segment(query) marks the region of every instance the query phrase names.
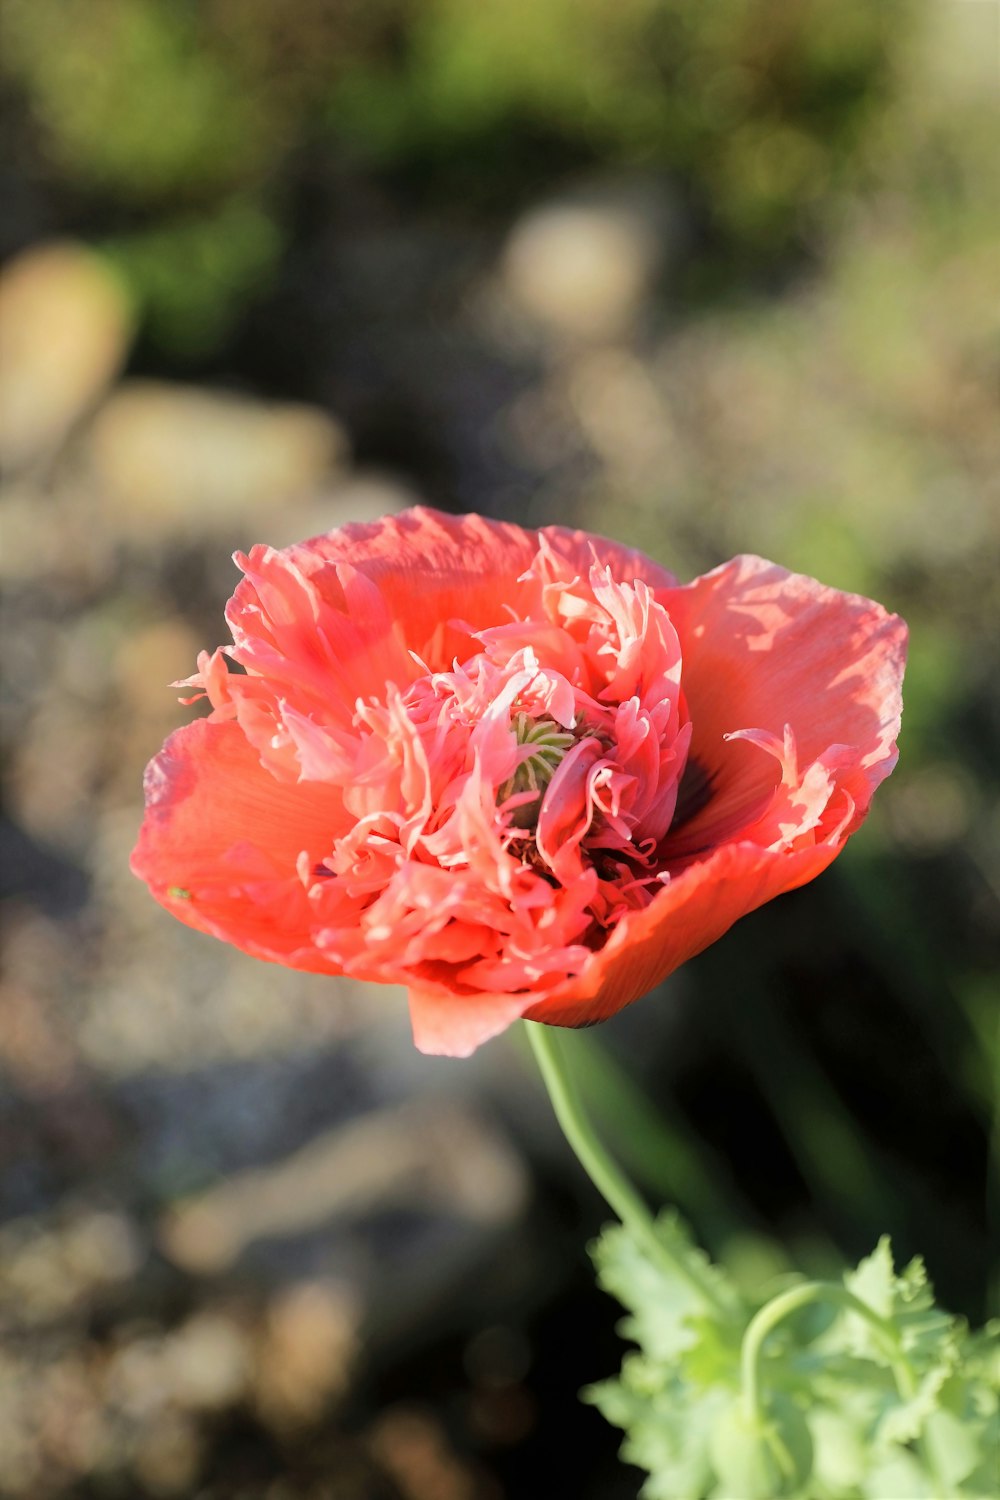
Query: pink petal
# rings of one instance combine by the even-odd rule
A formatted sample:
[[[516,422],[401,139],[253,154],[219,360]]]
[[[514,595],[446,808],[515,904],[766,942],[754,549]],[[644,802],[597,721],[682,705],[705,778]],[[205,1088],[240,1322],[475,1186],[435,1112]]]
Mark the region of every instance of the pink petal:
[[[488,994],[480,993],[458,994],[442,986],[409,989],[409,1004],[414,1043],[422,1053],[466,1058],[485,1042],[498,1035],[523,1016],[535,999],[531,994]]]
[[[309,861],[321,859],[346,821],[339,792],[324,785],[281,781],[265,770],[237,724],[201,719],[173,733],[146,770],[146,814],[131,862],[132,871],[147,883],[154,897],[181,922],[230,942],[254,956],[306,969],[337,972],[313,945],[310,933],[311,913],[306,890],[296,870],[303,851]]]
[[[735,921],[771,899],[814,878],[833,861],[843,844],[843,837],[799,851],[776,853],[748,843],[724,845],[668,882],[647,908],[626,914],[612,932],[607,944],[595,953],[583,971],[573,979],[554,988],[523,1013],[530,1019],[566,1026],[580,1026],[604,1019],[636,1000],[724,934]]]
[[[867,810],[875,788],[894,766],[902,705],[901,684],[907,637],[905,623],[869,599],[837,591],[757,557],[743,555],[681,588],[659,595],[671,615],[683,645],[683,687],[694,730],[689,759],[712,779],[712,794],[703,809],[666,839],[665,853],[678,855],[715,846],[763,814],[781,776],[777,763],[750,744],[724,738],[738,730],[764,730],[779,739],[790,724],[803,766],[822,757],[833,745],[849,747],[852,763],[838,773],[838,783],[855,799],[857,827]]]

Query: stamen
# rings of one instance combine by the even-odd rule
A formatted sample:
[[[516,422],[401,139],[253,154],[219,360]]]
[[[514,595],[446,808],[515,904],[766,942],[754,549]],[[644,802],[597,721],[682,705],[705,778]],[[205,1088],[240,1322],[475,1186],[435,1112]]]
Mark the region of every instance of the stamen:
[[[575,743],[575,734],[561,728],[550,718],[533,719],[527,712],[518,712],[511,724],[518,746],[531,746],[531,754],[522,761],[513,774],[498,790],[497,799],[501,805],[512,796],[529,792],[534,794],[532,800],[519,805],[511,814],[511,825],[526,830],[536,825],[542,795],[568,749]]]

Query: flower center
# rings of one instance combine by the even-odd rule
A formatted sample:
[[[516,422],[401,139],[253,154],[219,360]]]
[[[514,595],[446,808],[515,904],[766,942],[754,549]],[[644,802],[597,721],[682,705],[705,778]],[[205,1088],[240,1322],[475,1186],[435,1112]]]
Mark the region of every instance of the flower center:
[[[499,805],[516,794],[533,793],[532,800],[523,802],[512,811],[511,826],[529,830],[536,825],[542,795],[567,751],[575,742],[575,734],[561,728],[553,719],[543,717],[535,720],[527,712],[518,712],[510,724],[519,746],[530,747],[530,752],[520,763],[511,777],[498,789],[497,798]]]

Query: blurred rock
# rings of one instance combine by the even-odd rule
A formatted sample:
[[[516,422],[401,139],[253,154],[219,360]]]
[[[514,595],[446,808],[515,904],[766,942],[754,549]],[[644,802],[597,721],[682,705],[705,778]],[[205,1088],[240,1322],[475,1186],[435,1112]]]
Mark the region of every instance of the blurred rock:
[[[90,706],[69,695],[47,694],[30,718],[14,759],[10,783],[11,811],[26,833],[52,846],[55,850],[76,851],[85,841],[93,825],[92,798],[98,784],[107,749],[105,727],[96,719]]]
[[[94,596],[108,584],[114,570],[115,540],[92,494],[76,475],[71,442],[66,449],[67,470],[55,483],[37,484],[37,470],[28,470],[16,480],[0,487],[0,582],[6,587],[33,587],[41,582],[52,601],[64,605]],[[27,644],[27,633],[21,633],[21,641]]]
[[[133,805],[146,759],[178,722],[178,693],[169,684],[191,672],[201,641],[182,620],[148,595],[143,601],[106,600],[64,622],[57,633],[38,632],[38,641],[30,642],[31,629],[22,631],[9,657],[8,687],[17,697],[17,732],[10,751],[9,809],[22,837],[38,841],[39,854],[23,849],[17,857],[24,889],[37,899],[47,874],[42,852],[87,862],[94,849],[101,793],[116,786]],[[41,903],[52,907],[60,893],[52,870],[53,899]]]
[[[501,1227],[522,1213],[528,1191],[523,1165],[511,1147],[471,1113],[450,1102],[425,1099],[403,1109],[373,1111],[344,1126],[316,1137],[280,1163],[233,1174],[218,1186],[177,1206],[161,1226],[161,1241],[168,1256],[179,1266],[196,1274],[217,1274],[232,1265],[255,1240],[288,1238],[309,1232],[335,1217],[355,1218],[400,1207],[450,1213],[481,1229]]]
[[[612,340],[630,331],[660,267],[671,232],[671,219],[661,195],[654,189],[638,186],[633,190],[595,190],[533,209],[514,225],[504,252],[502,272],[506,287],[514,303],[551,334],[583,340]]]
[[[193,691],[172,686],[192,673],[202,643],[186,623],[173,615],[124,631],[113,647],[114,706],[118,719],[115,761],[105,767],[105,785],[119,793],[126,804],[134,799],[146,761],[178,724],[188,718],[192,710],[179,704],[178,698],[190,696]]]
[[[166,1340],[163,1352],[166,1379],[174,1400],[182,1407],[193,1410],[214,1410],[227,1408],[239,1400],[247,1386],[250,1369],[250,1352],[246,1334],[231,1318],[220,1313],[205,1312],[192,1317]]]
[[[135,1224],[123,1215],[114,1211],[79,1209],[61,1221],[44,1224],[29,1218],[14,1219],[0,1229],[0,1320],[6,1328],[30,1328],[70,1314],[85,1313],[106,1289],[125,1283],[140,1270],[145,1253]]]
[[[132,331],[131,313],[125,292],[107,265],[91,252],[69,242],[33,247],[11,262],[0,277],[0,463],[15,469],[55,448],[106,387],[123,363]]]
[[[65,1233],[62,1249],[62,1258],[68,1275],[77,1279],[85,1291],[126,1281],[138,1271],[144,1258],[144,1250],[136,1226],[121,1213],[109,1210],[85,1213],[70,1223]]]
[[[429,1412],[413,1406],[400,1405],[387,1410],[370,1429],[369,1442],[373,1453],[390,1474],[407,1500],[500,1500],[501,1492],[498,1484],[472,1469],[452,1451],[445,1431]]]
[[[202,1454],[202,1446],[195,1428],[189,1419],[176,1412],[167,1412],[155,1423],[141,1433],[135,1446],[134,1465],[136,1476],[153,1496],[190,1496],[194,1491]]]
[[[568,400],[577,420],[593,450],[605,464],[626,479],[637,479],[657,465],[659,473],[666,473],[676,441],[666,406],[645,364],[623,349],[601,349],[583,353],[567,371]]]
[[[273,405],[238,396],[145,380],[124,383],[97,415],[90,433],[89,450],[94,480],[110,523],[131,541],[218,534],[269,515],[280,515],[282,506],[310,499],[330,478],[347,455],[345,432],[329,415],[306,405]]]
[[[101,1394],[107,1407],[133,1427],[158,1419],[171,1397],[171,1389],[164,1366],[164,1331],[157,1320],[149,1319],[134,1324],[128,1323],[114,1331],[113,1343],[105,1358]]]
[[[10,1081],[26,1096],[44,1097],[65,1089],[73,1080],[76,1069],[76,1053],[67,1027],[60,1026],[52,1013],[53,1008],[35,987],[27,987],[8,978],[0,988],[0,1063]],[[16,944],[16,929],[23,924],[15,918],[9,929]]]
[[[123,707],[129,715],[138,714],[144,719],[176,724],[178,716],[175,698],[169,689],[174,680],[191,674],[200,644],[193,630],[177,617],[172,616],[123,632],[114,652],[114,672]]]
[[[256,1358],[256,1404],[266,1425],[280,1429],[316,1422],[327,1404],[347,1390],[358,1343],[358,1307],[342,1289],[321,1280],[297,1283],[278,1294],[269,1308]]]
[[[43,1466],[50,1476],[68,1479],[84,1475],[98,1467],[107,1447],[108,1431],[106,1420],[95,1397],[92,1368],[87,1357],[89,1350],[85,1349],[53,1361],[42,1371],[30,1404],[29,1423],[45,1461]],[[48,1493],[47,1488],[40,1485],[32,1493],[32,1497]]]

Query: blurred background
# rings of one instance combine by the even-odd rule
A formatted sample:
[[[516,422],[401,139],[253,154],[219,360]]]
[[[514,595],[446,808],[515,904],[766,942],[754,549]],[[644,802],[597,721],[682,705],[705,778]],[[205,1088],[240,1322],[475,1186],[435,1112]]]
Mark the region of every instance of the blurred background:
[[[981,1321],[989,1287],[988,1153],[998,1057],[1000,544],[999,8],[985,0],[872,5],[869,0],[504,0],[5,0],[3,19],[0,325],[6,964],[0,1023],[0,1493],[14,1497],[196,1497],[217,1500],[632,1500],[642,1476],[616,1465],[617,1436],[575,1392],[619,1365],[615,1306],[593,1290],[584,1244],[606,1215],[560,1138],[516,1034],[457,1064],[414,1053],[402,994],[271,969],[172,923],[128,872],[144,763],[185,715],[169,685],[223,635],[233,547],[288,542],[418,501],[532,524],[578,524],[639,546],[687,578],[744,549],[876,597],[908,618],[913,633],[900,767],[842,860],[816,884],[764,909],[603,1030],[570,1038],[589,1106],[652,1200],[676,1202],[711,1251],[755,1287],[788,1266],[829,1273],[890,1230],[900,1259],[922,1251],[945,1305]]]

